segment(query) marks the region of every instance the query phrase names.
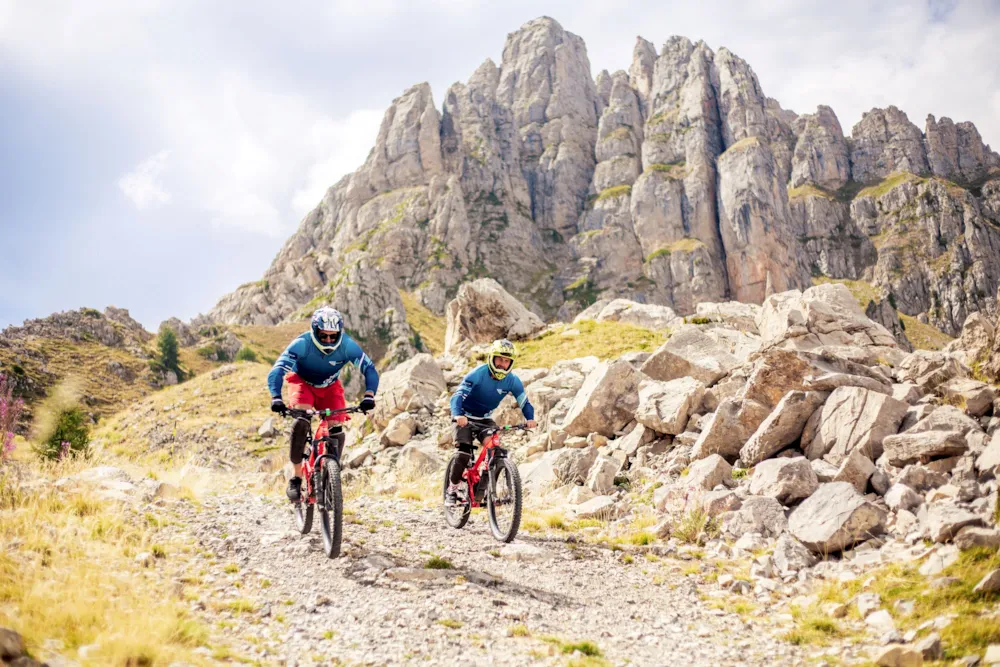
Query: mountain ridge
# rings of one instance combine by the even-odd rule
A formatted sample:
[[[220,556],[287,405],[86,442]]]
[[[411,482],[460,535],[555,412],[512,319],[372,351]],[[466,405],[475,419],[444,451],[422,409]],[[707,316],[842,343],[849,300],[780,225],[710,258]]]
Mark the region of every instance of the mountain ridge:
[[[894,106],[865,113],[846,138],[832,107],[820,106],[814,114],[797,115],[766,96],[750,66],[723,46],[714,52],[704,43],[673,36],[659,50],[640,36],[629,69],[591,77],[584,41],[545,16],[508,35],[500,65],[487,58],[466,82],[450,86],[439,109],[426,82],[407,89],[387,110],[375,144],[364,165],[332,186],[280,251],[263,278],[223,297],[205,319],[225,323],[271,324],[300,316],[320,302],[341,306],[358,336],[404,347],[408,334],[400,291],[439,314],[463,281],[490,275],[544,317],[567,319],[598,299],[619,297],[666,305],[688,315],[698,302],[736,300],[759,303],[770,293],[808,286],[813,277],[866,281],[898,310],[955,335],[970,312],[995,313],[1000,274],[1000,207],[999,156],[983,143],[974,124],[928,117],[924,133]]]

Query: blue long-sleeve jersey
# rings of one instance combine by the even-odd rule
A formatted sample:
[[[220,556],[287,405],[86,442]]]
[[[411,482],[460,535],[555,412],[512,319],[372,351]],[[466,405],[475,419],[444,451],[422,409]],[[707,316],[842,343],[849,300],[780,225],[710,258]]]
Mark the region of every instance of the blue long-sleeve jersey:
[[[534,410],[528,399],[521,381],[515,374],[509,373],[501,380],[497,380],[492,377],[485,363],[467,374],[451,398],[451,413],[453,417],[465,415],[481,418],[488,418],[507,394],[514,396],[525,418],[529,420],[534,419]]]
[[[376,392],[380,378],[374,364],[361,348],[348,334],[344,333],[340,344],[332,353],[324,355],[313,342],[309,331],[295,339],[278,358],[268,376],[268,385],[272,398],[280,398],[285,375],[290,372],[294,372],[305,382],[316,387],[327,387],[337,380],[345,364],[352,363],[358,367],[365,377],[366,391]]]

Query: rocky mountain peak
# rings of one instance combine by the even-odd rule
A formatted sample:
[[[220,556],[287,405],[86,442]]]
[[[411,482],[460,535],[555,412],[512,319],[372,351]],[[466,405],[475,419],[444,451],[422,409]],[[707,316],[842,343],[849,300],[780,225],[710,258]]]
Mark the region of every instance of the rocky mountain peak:
[[[693,313],[698,302],[735,299],[759,303],[771,293],[807,287],[813,278],[862,281],[908,314],[955,334],[967,313],[983,310],[992,315],[1000,282],[1000,199],[991,179],[1000,169],[1000,158],[987,147],[972,124],[930,117],[923,133],[897,107],[870,110],[846,138],[835,111],[827,105],[801,117],[767,96],[749,64],[724,46],[716,50],[683,36],[668,37],[660,50],[639,36],[627,70],[592,74],[584,41],[545,16],[508,35],[499,65],[487,59],[468,79],[449,88],[438,108],[427,83],[408,89],[387,108],[376,143],[364,165],[332,187],[285,245],[262,280],[244,285],[221,301],[208,317],[218,321],[269,324],[297,317],[324,302],[352,312],[351,325],[361,337],[406,339],[399,291],[412,292],[421,303],[440,315],[463,281],[491,276],[538,314],[568,318],[603,297],[666,305],[683,315]]]

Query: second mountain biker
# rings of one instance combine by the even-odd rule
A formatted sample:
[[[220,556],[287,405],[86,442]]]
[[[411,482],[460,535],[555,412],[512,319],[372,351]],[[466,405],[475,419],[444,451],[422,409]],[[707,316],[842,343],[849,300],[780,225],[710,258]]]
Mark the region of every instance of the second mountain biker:
[[[472,459],[474,451],[473,438],[481,439],[480,434],[485,429],[496,424],[488,419],[506,395],[511,394],[517,401],[530,429],[535,427],[534,410],[527,397],[521,380],[511,372],[517,356],[517,349],[508,339],[494,341],[488,354],[487,363],[476,368],[465,377],[451,399],[451,413],[455,423],[455,441],[461,464],[453,467],[446,502],[453,504],[459,500],[458,494],[462,493],[462,474]],[[470,416],[478,419],[474,424],[468,420]]]
[[[322,307],[313,314],[310,330],[297,337],[278,358],[268,376],[268,385],[272,399],[271,410],[283,414],[287,409],[281,397],[282,384],[286,380],[291,389],[290,402],[295,409],[338,410],[346,406],[343,389],[339,380],[340,372],[347,363],[354,363],[365,376],[366,391],[359,407],[365,413],[375,408],[374,397],[378,387],[379,377],[374,364],[361,348],[345,331],[342,315],[334,308]],[[297,419],[293,426],[290,445],[290,459],[294,469],[294,476],[289,480],[287,495],[294,503],[301,500],[301,476],[304,447],[310,435],[310,422],[305,419]],[[343,450],[345,435],[339,423],[330,427],[330,435],[339,440],[339,446]],[[339,415],[331,419],[340,423],[345,418]]]

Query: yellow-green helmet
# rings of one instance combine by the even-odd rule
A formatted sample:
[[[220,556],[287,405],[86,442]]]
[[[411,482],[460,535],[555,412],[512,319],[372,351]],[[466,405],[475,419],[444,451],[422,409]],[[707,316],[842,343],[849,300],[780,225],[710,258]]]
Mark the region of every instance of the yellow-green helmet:
[[[495,379],[500,380],[504,378],[513,368],[518,353],[514,344],[510,341],[506,339],[501,339],[493,342],[490,350],[487,356],[487,363],[491,374]],[[511,363],[510,367],[506,371],[497,367],[494,361],[496,357],[504,357],[510,359]]]

